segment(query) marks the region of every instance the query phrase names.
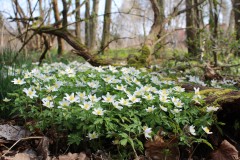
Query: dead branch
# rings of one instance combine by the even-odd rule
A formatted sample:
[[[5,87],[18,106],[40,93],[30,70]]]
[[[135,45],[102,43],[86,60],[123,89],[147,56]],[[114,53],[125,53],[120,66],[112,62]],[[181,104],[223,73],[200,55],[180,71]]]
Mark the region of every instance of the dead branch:
[[[71,16],[76,13],[76,11],[80,9],[86,2],[86,0],[84,0],[79,6],[69,13],[68,12],[67,16]]]
[[[204,3],[206,0],[203,0],[199,2],[186,8],[179,11],[178,12],[178,7],[176,8],[174,8],[174,12],[172,14],[176,16],[180,15],[180,14],[184,13],[189,10],[191,10],[191,9],[196,7]]]
[[[18,21],[26,23],[30,21],[34,21],[39,20],[40,17],[28,17],[20,18],[14,17],[16,18],[10,17],[6,19],[10,19],[11,21],[10,22]]]
[[[94,66],[104,65],[108,65],[110,63],[108,62],[104,62],[90,52],[86,47],[86,46],[79,42],[79,40],[69,32],[66,30],[62,28],[55,28],[51,26],[41,26],[43,27],[34,28],[30,29],[32,30],[38,34],[48,34],[53,35],[59,37],[63,39],[70,45],[75,49],[75,53],[79,55],[80,56],[82,56],[85,60],[89,60],[89,63],[93,65]]]
[[[240,66],[240,64],[236,64],[232,65],[222,65],[218,67],[224,68],[228,68]]]
[[[48,41],[46,35],[42,35],[42,36],[44,40],[44,44],[45,48],[39,59],[39,66],[40,66],[43,60],[44,58],[45,60],[45,56],[47,52],[50,48],[49,42]]]
[[[136,37],[122,37],[118,38],[115,38],[111,40],[108,42],[107,43],[105,46],[100,49],[97,53],[98,54],[102,53],[111,43],[122,39],[133,39]]]
[[[35,139],[42,139],[45,137],[25,137],[27,138],[22,138],[17,141],[4,153],[1,157],[4,157],[8,152],[9,154],[9,150],[10,152],[12,148],[17,145],[20,141],[24,140]]]

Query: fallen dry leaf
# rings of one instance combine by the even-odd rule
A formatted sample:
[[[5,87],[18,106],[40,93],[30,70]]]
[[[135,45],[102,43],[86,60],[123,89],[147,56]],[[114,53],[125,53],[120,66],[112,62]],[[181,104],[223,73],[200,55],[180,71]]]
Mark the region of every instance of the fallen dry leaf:
[[[13,160],[31,160],[30,156],[28,154],[24,153],[20,153],[16,154],[13,158]]]
[[[238,152],[236,148],[230,143],[226,140],[224,140],[221,144],[217,150],[213,151],[214,152],[210,154],[212,155],[210,155],[213,160],[237,160],[239,159],[238,154]]]
[[[161,159],[168,160],[178,160],[180,156],[180,154],[179,149],[177,144],[178,140],[178,139],[174,137],[168,140],[166,140],[164,141],[161,136],[156,136],[153,141],[147,141],[145,145],[146,149],[145,148],[145,153],[146,157],[147,157],[153,160],[163,160]]]
[[[67,155],[61,155],[59,156],[59,160],[78,160],[78,154],[77,153],[73,153],[73,154],[69,152]]]
[[[78,157],[78,160],[88,160],[89,159],[85,153],[81,152]]]
[[[6,139],[7,140],[17,141],[18,140],[22,138],[26,137],[30,135],[30,132],[23,127],[19,126],[14,126],[6,124],[2,125],[0,125],[0,137],[2,137]]]

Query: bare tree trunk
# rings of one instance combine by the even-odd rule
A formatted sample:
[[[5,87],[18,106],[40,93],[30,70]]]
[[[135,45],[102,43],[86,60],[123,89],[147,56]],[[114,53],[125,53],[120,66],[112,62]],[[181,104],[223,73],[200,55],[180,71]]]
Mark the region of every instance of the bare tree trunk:
[[[59,23],[60,21],[60,17],[58,7],[58,1],[56,0],[52,0],[53,9],[54,13],[55,21],[57,24],[56,28],[57,26],[57,28],[61,28],[61,24]],[[64,46],[63,40],[59,37],[57,37],[58,47],[58,56],[61,56],[63,54]]]
[[[235,21],[235,18],[234,11],[235,13],[234,8],[234,0],[231,0],[232,6],[232,7],[229,19],[228,30],[230,33],[230,34],[233,33],[235,24],[234,25]]]
[[[89,49],[90,47],[90,22],[89,24],[90,20],[90,4],[89,0],[86,0],[85,7],[85,44]]]
[[[40,19],[39,19],[41,22],[42,23],[44,19],[44,13],[42,0],[39,0],[39,9]],[[39,35],[39,37],[37,34],[36,38],[37,44],[36,42],[38,50],[41,50],[42,38],[43,37]]]
[[[150,0],[151,4],[154,14],[154,20],[152,25],[148,36],[147,37],[146,42],[143,47],[142,52],[143,57],[145,57],[148,59],[144,60],[142,58],[143,63],[148,63],[151,61],[152,57],[156,50],[156,46],[157,44],[161,46],[159,47],[163,46],[164,40],[163,33],[164,35],[164,27],[165,23],[164,22],[165,18],[164,11],[164,0]]]
[[[156,34],[158,40],[159,39],[161,38],[161,42],[160,40],[154,47],[153,55],[154,57],[152,58],[156,57],[156,52],[159,51],[159,50],[164,48],[165,38],[163,38],[164,33],[165,35],[164,22],[165,18],[164,9],[165,11],[164,4],[164,0],[157,0],[158,7],[158,11],[154,13],[159,15],[155,16],[154,15],[154,20],[155,26],[159,26],[160,28]],[[155,19],[156,18],[158,19]]]
[[[18,6],[18,2],[16,0],[12,0],[13,4],[11,5],[14,5],[13,9],[15,17],[18,19],[19,18],[18,13],[19,15],[18,9],[19,11]],[[16,21],[18,33],[19,34],[21,35],[22,33],[20,21]],[[19,38],[22,43],[24,40],[22,36]]]
[[[44,16],[44,12],[43,7],[42,0],[39,0],[39,10],[40,16],[43,22]]]
[[[194,8],[187,10],[186,15],[186,29],[187,41],[188,52],[190,55],[191,56],[197,56],[199,51],[199,44],[200,38],[199,40],[199,35],[197,35],[197,30],[198,26],[200,26],[199,22],[195,21],[197,20],[198,11],[196,6],[195,8]],[[188,8],[193,5],[197,3],[197,0],[186,0],[186,8]]]
[[[68,14],[68,4],[66,0],[62,0],[63,7],[62,14],[63,19],[62,22],[62,27],[65,29],[67,29],[68,23],[67,16],[68,18],[67,12]]]
[[[15,7],[14,13],[16,18],[22,19],[26,19],[27,18],[26,15],[23,10],[19,4],[18,0],[12,0],[13,3]],[[25,21],[17,21],[18,34],[19,33],[21,35],[23,34],[22,29],[23,28],[28,28],[28,23]],[[26,37],[27,39],[27,33],[25,36],[20,36],[20,38],[19,38],[22,43],[25,43]],[[27,53],[27,49],[26,51],[27,46],[26,46],[23,48],[25,53]],[[31,43],[29,43],[28,46],[31,46]]]
[[[217,5],[217,1],[213,1],[209,0],[209,6],[210,14],[209,21],[211,38],[213,51],[212,50],[213,55],[214,65],[215,67],[218,66],[217,56],[216,45],[217,45],[216,42],[218,35],[218,20]]]
[[[0,16],[0,20],[1,34],[1,47],[3,50],[4,43],[3,39],[4,35],[3,37],[4,31],[4,20],[1,14]]]
[[[31,0],[27,0],[28,4],[29,13],[32,13],[32,7]]]
[[[18,14],[20,15],[18,16],[22,19],[26,18],[26,17],[25,13],[24,13],[22,8],[20,6],[18,0],[12,0],[15,5],[17,15]],[[22,22],[24,23],[22,23],[24,27],[26,27],[26,23]]]
[[[154,20],[152,25],[151,28],[148,38],[149,39],[155,41],[153,40],[157,40],[160,35],[160,33],[163,29],[163,26],[162,26],[164,18],[166,17],[164,15],[163,0],[150,0],[154,14]]]
[[[80,0],[75,0],[75,8],[77,9],[76,13],[75,14],[76,23],[75,24],[75,32],[76,36],[79,40],[81,43],[81,29],[80,14],[80,9],[79,6],[80,8]],[[76,8],[79,8],[79,9],[78,9]]]
[[[233,8],[234,6],[235,21],[236,38],[236,40],[240,41],[240,0],[234,0],[234,4]],[[236,56],[240,56],[240,52],[238,48],[238,53],[236,53]]]
[[[196,6],[196,7],[192,9],[195,11],[195,17],[194,21],[196,26],[196,33],[195,42],[197,43],[195,43],[197,50],[196,49],[196,54],[199,55],[200,49],[201,34],[200,27],[201,29],[204,25],[202,14],[202,10],[201,12],[202,9],[200,9],[200,6]],[[197,5],[200,1],[201,0],[194,0],[194,5]]]
[[[105,47],[109,41],[110,39],[110,32],[111,16],[111,10],[112,0],[106,0],[105,5],[104,21],[103,27],[102,38],[101,45],[102,53],[104,53],[104,49],[106,49],[106,47]]]
[[[97,48],[97,40],[96,35],[97,37],[98,20],[97,15],[98,17],[99,4],[99,0],[94,0],[93,3],[93,7],[91,17],[91,25],[90,32],[91,38],[90,38],[91,40],[90,49],[93,50]]]

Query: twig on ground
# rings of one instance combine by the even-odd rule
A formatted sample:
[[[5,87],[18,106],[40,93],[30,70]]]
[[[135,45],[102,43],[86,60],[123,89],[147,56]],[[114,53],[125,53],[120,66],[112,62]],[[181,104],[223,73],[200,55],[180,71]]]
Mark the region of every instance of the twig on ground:
[[[11,149],[21,141],[23,140],[36,139],[41,139],[45,137],[41,137],[37,136],[35,137],[30,137],[22,138],[17,141],[4,153],[1,157],[3,157],[8,153],[9,153]]]

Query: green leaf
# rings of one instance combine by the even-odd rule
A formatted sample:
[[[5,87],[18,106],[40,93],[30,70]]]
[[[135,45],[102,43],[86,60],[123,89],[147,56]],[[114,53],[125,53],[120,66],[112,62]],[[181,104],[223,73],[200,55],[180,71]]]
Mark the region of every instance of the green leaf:
[[[120,139],[120,144],[124,146],[126,146],[126,145],[128,141],[128,139],[122,139],[121,141]]]
[[[98,119],[94,121],[94,123],[95,125],[100,124],[104,123],[103,122],[103,119]]]
[[[125,133],[121,133],[118,135],[124,138],[128,138],[129,136]]]
[[[134,147],[135,149],[134,144],[134,143],[132,139],[133,138],[129,138],[128,140],[130,143],[133,149]]]
[[[210,144],[207,140],[203,139],[198,139],[197,142],[202,142],[209,146],[210,148],[214,150],[212,144],[211,146],[211,142]]]
[[[143,144],[140,140],[136,139],[135,140],[139,146],[139,147],[142,151],[144,149]]]

